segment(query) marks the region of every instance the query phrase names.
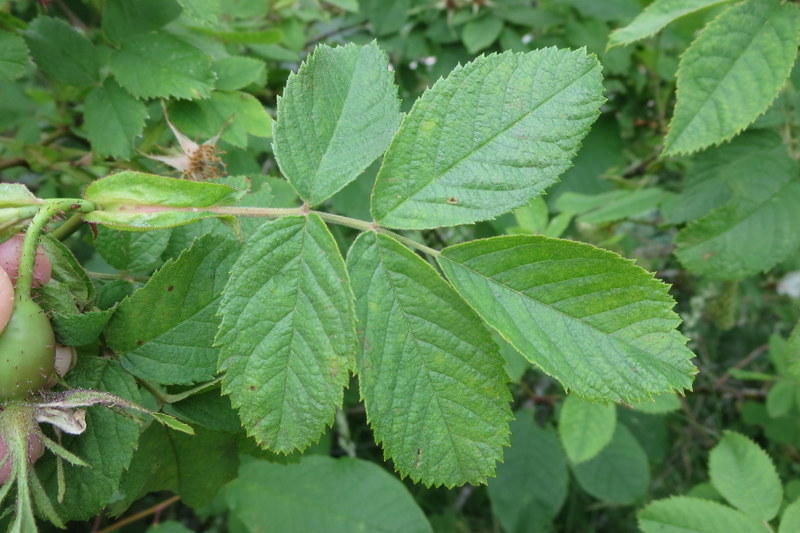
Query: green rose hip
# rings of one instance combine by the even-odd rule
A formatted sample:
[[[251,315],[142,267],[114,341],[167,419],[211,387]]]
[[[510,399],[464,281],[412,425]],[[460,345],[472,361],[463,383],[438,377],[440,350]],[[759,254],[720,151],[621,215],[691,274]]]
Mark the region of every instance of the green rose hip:
[[[7,325],[0,335],[0,402],[15,399],[22,399],[30,392],[42,389],[54,373],[54,364],[56,351],[54,334],[47,315],[28,295],[18,295],[15,298],[14,308]]]

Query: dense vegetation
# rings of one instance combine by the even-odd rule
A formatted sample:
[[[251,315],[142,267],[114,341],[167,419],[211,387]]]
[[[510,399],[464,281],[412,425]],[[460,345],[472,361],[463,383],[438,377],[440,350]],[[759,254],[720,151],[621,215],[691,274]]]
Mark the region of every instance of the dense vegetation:
[[[475,532],[613,531],[738,533],[800,531],[800,184],[797,177],[800,6],[781,0],[270,0],[4,0],[0,10],[0,530],[150,531]]]

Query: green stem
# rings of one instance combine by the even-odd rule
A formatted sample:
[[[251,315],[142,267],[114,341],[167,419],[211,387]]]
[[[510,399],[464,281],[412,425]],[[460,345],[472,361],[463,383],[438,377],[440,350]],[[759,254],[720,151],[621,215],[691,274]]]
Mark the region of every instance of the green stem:
[[[380,227],[377,223],[319,211],[310,210],[306,206],[295,208],[269,208],[247,207],[218,207],[207,209],[215,214],[249,217],[255,217],[278,218],[284,216],[298,216],[310,214],[315,214],[327,222],[352,228],[361,231],[373,231],[392,237],[410,247],[432,256],[439,256],[439,251],[417,242],[393,231]]]
[[[79,213],[75,213],[67,220],[57,228],[51,232],[51,236],[56,239],[62,241],[67,238],[80,228],[83,222],[83,216]]]
[[[81,212],[89,212],[95,209],[94,203],[79,199],[57,199],[47,201],[33,217],[24,238],[19,264],[16,291],[16,295],[29,295],[32,287],[33,276],[38,240],[43,229],[53,216],[63,211],[74,210]]]

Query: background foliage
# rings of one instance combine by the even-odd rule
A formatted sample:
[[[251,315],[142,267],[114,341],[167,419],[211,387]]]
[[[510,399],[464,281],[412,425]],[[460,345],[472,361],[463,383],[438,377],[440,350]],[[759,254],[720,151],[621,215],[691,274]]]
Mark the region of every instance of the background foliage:
[[[701,526],[708,532],[800,531],[798,451],[800,444],[800,188],[797,164],[797,53],[800,19],[797,3],[774,0],[717,1],[463,0],[290,0],[13,0],[0,2],[0,166],[3,182],[25,183],[39,198],[80,197],[122,206],[133,181],[168,205],[297,207],[304,201],[334,214],[378,222],[443,253],[430,263],[387,236],[326,224],[315,216],[238,222],[248,247],[237,246],[234,217],[217,220],[211,212],[124,215],[111,209],[86,215],[99,225],[45,241],[51,255],[65,258],[40,296],[63,343],[80,347],[80,365],[68,375],[69,386],[98,388],[171,414],[196,428],[192,437],[154,423],[145,428],[99,407],[90,408],[88,432],[63,444],[96,468],[66,465],[67,488],[56,511],[77,530],[111,526],[178,493],[180,503],[124,531],[354,531],[670,531]],[[358,319],[365,338],[450,347],[425,379],[456,375],[474,391],[468,410],[452,407],[460,393],[444,386],[398,391],[375,367],[386,363],[376,342],[360,345],[346,334]],[[506,165],[492,165],[481,152],[481,135],[509,116],[481,102],[517,94],[525,118],[520,127],[546,133],[534,141],[509,128],[497,141]],[[427,416],[456,421],[464,442],[488,442],[479,450],[447,441],[440,432],[412,432]],[[198,162],[181,159],[177,146],[218,136],[221,153]],[[281,402],[287,388],[248,387],[294,376],[293,397],[309,398],[263,417],[263,402]],[[302,335],[320,329],[331,332],[331,358],[315,360]],[[180,186],[165,187],[138,172],[208,178],[189,194]],[[56,462],[50,457],[36,464],[46,490],[57,494]],[[394,370],[404,384],[429,353],[422,347]],[[396,204],[397,176],[414,177],[407,200]],[[450,161],[437,161],[425,151],[434,145],[453,146]],[[252,268],[267,256],[275,272],[270,285]],[[614,364],[635,368],[660,360],[634,382]],[[418,134],[445,112],[455,127]],[[246,311],[252,297],[293,303]],[[510,385],[502,397],[479,391],[484,382]],[[616,283],[628,289],[613,292],[615,307],[596,294]],[[220,385],[191,388],[215,378],[217,360],[226,372]],[[465,347],[495,363],[458,360]],[[538,331],[513,319],[524,314],[539,315]],[[523,265],[505,249],[535,249]],[[420,404],[449,406],[435,415],[413,411]],[[443,191],[450,202],[433,211],[429,199]],[[512,295],[506,310],[491,305],[498,294]],[[440,456],[430,459],[419,442],[435,443]],[[323,300],[336,312],[319,313],[309,302]],[[556,121],[566,108],[576,117],[568,127]],[[339,280],[349,277],[356,300],[350,301]],[[146,232],[117,231],[142,224],[160,228]],[[485,79],[481,93],[458,90]],[[650,393],[692,387],[684,396]],[[369,306],[376,300],[393,302],[390,311]],[[292,374],[265,364],[277,357]],[[266,336],[252,325],[276,323]],[[189,138],[178,142],[167,120]],[[311,367],[318,381],[299,379]],[[349,129],[331,127],[338,116]]]

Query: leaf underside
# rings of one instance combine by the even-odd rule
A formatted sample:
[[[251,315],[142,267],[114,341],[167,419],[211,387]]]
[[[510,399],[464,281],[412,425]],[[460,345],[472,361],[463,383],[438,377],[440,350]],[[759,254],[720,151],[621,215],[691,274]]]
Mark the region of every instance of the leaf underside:
[[[364,233],[355,242],[348,255],[348,264],[355,294],[360,335],[358,369],[360,389],[375,436],[400,473],[427,484],[460,485],[466,483],[482,483],[493,473],[496,462],[502,459],[502,447],[508,443],[508,423],[511,415],[502,358],[481,320],[458,296],[430,265],[391,238],[373,233]]]
[[[649,398],[656,393],[673,389],[681,390],[690,388],[696,369],[690,360],[694,356],[685,346],[686,340],[676,329],[681,319],[671,310],[675,302],[667,293],[668,287],[631,262],[611,253],[586,244],[537,236],[511,236],[475,241],[446,248],[439,257],[439,264],[456,289],[492,327],[496,329],[526,357],[579,396],[594,401],[634,401]]]

